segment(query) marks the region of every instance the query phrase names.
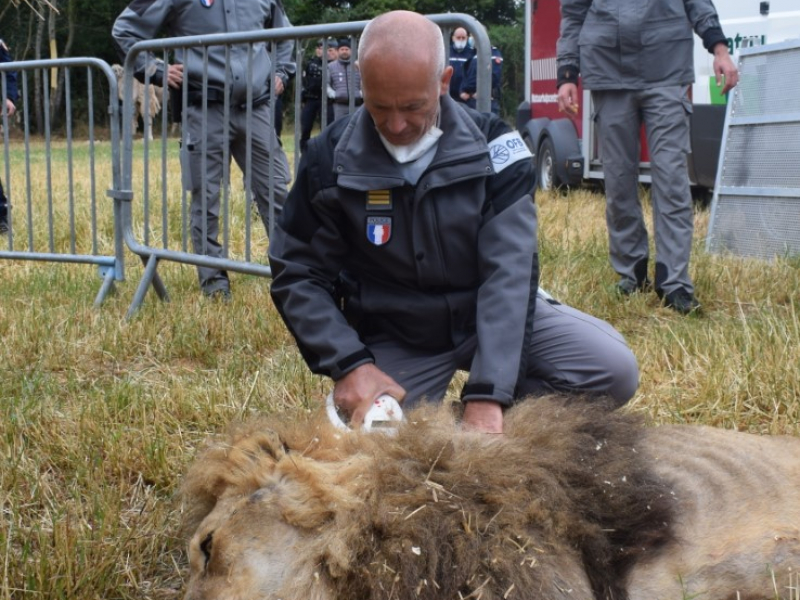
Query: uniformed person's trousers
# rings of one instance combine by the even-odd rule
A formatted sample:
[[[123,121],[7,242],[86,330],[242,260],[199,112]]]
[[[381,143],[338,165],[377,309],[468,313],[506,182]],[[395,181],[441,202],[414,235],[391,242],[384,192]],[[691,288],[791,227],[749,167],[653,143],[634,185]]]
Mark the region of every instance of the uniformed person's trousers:
[[[191,191],[191,236],[195,253],[215,257],[223,257],[225,248],[219,243],[220,197],[225,155],[224,146],[228,146],[227,156],[228,168],[232,157],[244,174],[245,185],[249,184],[267,235],[270,228],[270,205],[276,219],[280,214],[288,192],[290,173],[287,158],[276,138],[267,104],[252,108],[249,123],[245,106],[231,106],[227,129],[224,117],[224,105],[220,103],[208,104],[204,128],[203,109],[199,106],[188,106],[182,149],[185,186]],[[207,294],[229,289],[228,273],[209,267],[198,267],[200,287]],[[274,174],[273,180],[274,202],[270,202],[270,173]],[[250,146],[250,169],[248,174],[248,141]],[[273,163],[270,168],[271,146]]]
[[[588,396],[610,397],[620,406],[632,398],[638,386],[639,373],[636,359],[621,334],[608,323],[571,307],[562,304],[539,293],[535,311],[534,328],[528,361],[526,380],[519,385],[517,393],[518,398],[557,392],[584,394]],[[437,401],[443,398],[456,370],[468,371],[477,348],[477,338],[474,334],[452,350],[433,352],[407,346],[385,336],[365,340],[376,361],[376,366],[394,378],[408,392],[402,406],[409,408],[423,399]]]
[[[643,284],[649,257],[648,237],[639,196],[638,180],[640,156],[640,129],[644,123],[652,174],[651,197],[656,258],[655,287],[660,294],[667,294],[681,287],[693,294],[693,287],[688,271],[693,235],[693,207],[687,169],[687,155],[690,150],[689,121],[691,106],[686,86],[669,86],[642,90],[592,91],[594,114],[604,175],[607,206],[606,214],[609,240],[611,265],[621,277]]]

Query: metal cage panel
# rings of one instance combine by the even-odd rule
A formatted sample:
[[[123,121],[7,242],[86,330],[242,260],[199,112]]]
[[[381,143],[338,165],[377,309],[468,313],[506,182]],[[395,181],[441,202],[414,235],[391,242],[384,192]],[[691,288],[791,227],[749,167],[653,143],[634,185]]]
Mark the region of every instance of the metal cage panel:
[[[778,256],[792,256],[800,254],[800,39],[794,41],[742,50],[739,64],[741,79],[729,100],[707,241],[708,252],[726,253],[770,260]]]

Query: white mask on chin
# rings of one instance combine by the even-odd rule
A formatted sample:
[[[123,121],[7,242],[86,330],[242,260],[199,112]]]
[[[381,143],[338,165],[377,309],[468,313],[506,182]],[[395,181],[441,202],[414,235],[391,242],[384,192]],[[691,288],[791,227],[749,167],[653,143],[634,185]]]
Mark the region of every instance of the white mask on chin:
[[[463,50],[465,49],[467,45],[467,41],[465,40],[457,40],[453,42],[454,48],[459,51]]]
[[[443,133],[435,124],[418,140],[408,145],[400,146],[392,144],[379,132],[379,136],[384,146],[389,153],[398,163],[403,164],[416,160],[422,156],[436,144]]]

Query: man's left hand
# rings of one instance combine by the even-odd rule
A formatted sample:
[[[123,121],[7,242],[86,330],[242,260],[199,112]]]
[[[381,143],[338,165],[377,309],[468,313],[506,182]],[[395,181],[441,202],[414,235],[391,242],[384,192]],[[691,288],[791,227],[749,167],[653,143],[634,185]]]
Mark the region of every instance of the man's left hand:
[[[463,418],[464,426],[468,429],[485,433],[503,434],[503,411],[501,405],[493,401],[474,400],[466,403]]]
[[[16,110],[15,104],[11,100],[7,98],[6,101],[6,111],[8,116],[10,117],[14,115]]]
[[[723,77],[724,79],[724,86],[721,91],[722,95],[726,93],[736,86],[739,80],[739,75],[738,70],[730,55],[726,44],[718,43],[714,49],[714,55],[713,68],[716,78],[716,84],[718,87],[723,86]]]

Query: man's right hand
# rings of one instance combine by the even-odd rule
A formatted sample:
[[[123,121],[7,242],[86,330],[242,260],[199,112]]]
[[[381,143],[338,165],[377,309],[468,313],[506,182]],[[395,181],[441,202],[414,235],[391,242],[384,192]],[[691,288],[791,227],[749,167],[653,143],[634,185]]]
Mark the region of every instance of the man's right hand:
[[[573,83],[565,83],[558,87],[558,104],[560,112],[565,112],[572,115],[577,114],[579,108],[578,93],[577,85]]]
[[[167,83],[169,87],[175,89],[179,89],[183,81],[183,64],[170,64],[167,68]]]
[[[373,364],[369,363],[358,367],[337,381],[334,387],[334,404],[349,416],[351,425],[360,426],[363,422],[366,414],[376,399],[383,395],[389,395],[401,402],[405,395],[405,391],[396,381]]]

